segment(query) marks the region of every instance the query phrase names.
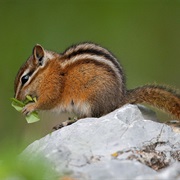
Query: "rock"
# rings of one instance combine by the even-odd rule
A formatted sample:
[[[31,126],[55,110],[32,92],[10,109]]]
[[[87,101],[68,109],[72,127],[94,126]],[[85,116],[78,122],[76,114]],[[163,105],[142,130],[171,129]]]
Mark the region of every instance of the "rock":
[[[135,179],[140,180],[149,179],[153,179],[151,178],[158,180],[179,180],[180,178],[180,163],[174,163],[173,165],[169,166],[169,167],[162,170],[152,176],[153,175],[146,173],[148,174],[142,175],[141,175],[135,178]]]
[[[73,178],[87,180],[103,179],[105,180],[121,178],[132,179],[139,179],[152,177],[162,178],[167,175],[171,180],[172,178],[178,179],[180,175],[179,168],[171,168],[171,166],[175,166],[180,167],[180,140],[180,134],[174,132],[170,126],[149,120],[150,116],[145,109],[141,112],[137,105],[126,105],[105,116],[98,118],[87,118],[79,120],[73,124],[56,131],[33,143],[25,149],[21,156],[31,159],[40,156],[42,156],[47,159],[54,169],[58,172],[66,174],[70,173]],[[156,171],[160,169],[165,169],[161,173]],[[153,115],[152,119],[156,119],[154,115]],[[141,113],[145,111],[146,115]],[[147,120],[143,118],[147,116]],[[176,162],[176,165],[172,165]]]

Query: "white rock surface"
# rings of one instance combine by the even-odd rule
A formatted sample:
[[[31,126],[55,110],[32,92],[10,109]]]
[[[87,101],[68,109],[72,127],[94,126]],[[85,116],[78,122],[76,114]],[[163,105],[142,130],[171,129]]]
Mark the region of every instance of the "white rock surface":
[[[180,179],[180,134],[174,132],[170,126],[149,120],[151,117],[151,112],[145,109],[143,111],[144,115],[136,105],[127,105],[107,115],[100,118],[88,118],[80,120],[73,124],[56,131],[35,142],[28,146],[22,154],[30,159],[40,155],[45,157],[52,165],[55,170],[61,173],[70,173],[72,177],[85,180],[96,180],[125,179],[148,179],[152,178],[161,179],[172,179]],[[165,169],[161,173],[154,170]],[[152,114],[152,119],[156,119],[153,113]],[[172,164],[174,168],[170,168]]]

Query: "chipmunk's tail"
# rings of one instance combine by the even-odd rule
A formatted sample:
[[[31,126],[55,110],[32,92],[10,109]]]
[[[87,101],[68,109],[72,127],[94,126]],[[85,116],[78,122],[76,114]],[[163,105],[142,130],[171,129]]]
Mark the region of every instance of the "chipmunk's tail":
[[[176,118],[180,120],[180,94],[178,94],[176,90],[173,89],[166,86],[154,85],[146,85],[141,87],[140,87],[130,90],[127,91],[127,94],[125,99],[125,103],[137,104],[138,103],[146,103],[149,105],[153,106],[170,114]]]

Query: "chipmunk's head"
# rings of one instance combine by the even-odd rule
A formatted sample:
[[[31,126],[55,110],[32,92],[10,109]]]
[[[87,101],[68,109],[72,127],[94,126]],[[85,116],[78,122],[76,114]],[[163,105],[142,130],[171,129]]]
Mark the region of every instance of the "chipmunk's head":
[[[37,45],[34,46],[32,55],[29,58],[21,67],[18,72],[15,79],[14,86],[14,91],[15,95],[13,96],[19,100],[25,100],[25,99],[27,95],[36,96],[36,90],[38,87],[38,85],[41,81],[43,74],[42,72],[49,60],[53,59],[55,56],[55,54],[49,51],[45,50],[44,49],[42,46],[37,44]]]

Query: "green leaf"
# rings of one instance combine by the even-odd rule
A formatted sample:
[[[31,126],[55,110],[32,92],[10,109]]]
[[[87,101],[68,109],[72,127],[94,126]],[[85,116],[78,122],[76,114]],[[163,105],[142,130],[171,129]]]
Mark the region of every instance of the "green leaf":
[[[32,98],[32,97],[28,95],[27,97],[26,95],[26,100],[23,102],[20,101],[14,98],[11,98],[12,102],[11,105],[19,112],[23,111],[22,110],[25,106],[26,105],[31,102],[37,102],[36,97]],[[27,122],[29,123],[33,123],[39,121],[40,119],[38,115],[38,112],[35,111],[31,113],[25,117]]]
[[[24,106],[25,104],[24,103],[20,101],[15,98],[11,98],[13,104],[16,104],[18,106],[19,105],[20,106]]]
[[[26,97],[27,100],[32,101],[33,101],[32,97],[28,95]]]
[[[35,112],[37,111],[33,112],[29,115],[26,116],[26,121],[29,123],[33,123],[39,121],[40,119],[37,112]]]
[[[22,111],[23,107],[18,105],[14,102],[13,101],[11,105],[19,112]]]
[[[33,99],[34,102],[37,102],[37,98],[35,96]]]

